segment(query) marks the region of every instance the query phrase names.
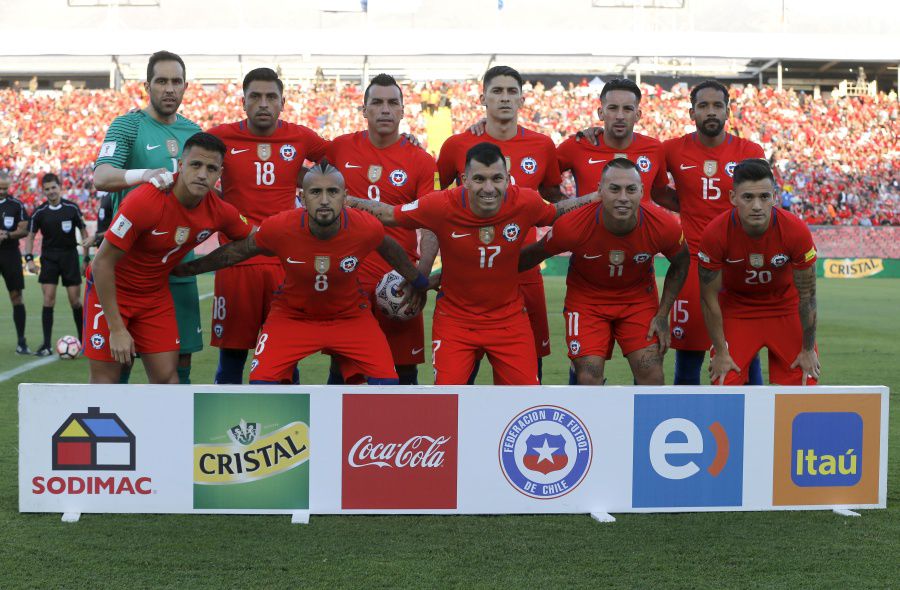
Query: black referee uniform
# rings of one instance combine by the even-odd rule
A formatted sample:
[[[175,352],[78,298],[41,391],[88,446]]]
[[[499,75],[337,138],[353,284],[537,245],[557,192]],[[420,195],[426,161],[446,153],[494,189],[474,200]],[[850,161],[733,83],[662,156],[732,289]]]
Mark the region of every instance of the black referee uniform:
[[[29,353],[25,337],[26,312],[21,293],[25,286],[21,253],[19,247],[19,238],[8,238],[0,239],[0,271],[10,296],[13,312],[13,318],[18,340],[17,351],[23,354]],[[0,198],[0,228],[9,234],[15,232],[21,223],[29,220],[25,205],[19,200],[5,193]]]

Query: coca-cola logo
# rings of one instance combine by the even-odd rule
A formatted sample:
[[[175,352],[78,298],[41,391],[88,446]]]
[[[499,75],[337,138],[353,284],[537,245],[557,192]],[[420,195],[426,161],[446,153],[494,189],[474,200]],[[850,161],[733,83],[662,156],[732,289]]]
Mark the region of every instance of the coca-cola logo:
[[[434,437],[423,435],[414,436],[401,443],[374,443],[372,435],[367,435],[360,438],[353,446],[348,456],[348,462],[351,467],[357,468],[375,466],[382,468],[386,467],[409,468],[437,468],[443,466],[445,453],[441,448],[452,438],[447,436]]]

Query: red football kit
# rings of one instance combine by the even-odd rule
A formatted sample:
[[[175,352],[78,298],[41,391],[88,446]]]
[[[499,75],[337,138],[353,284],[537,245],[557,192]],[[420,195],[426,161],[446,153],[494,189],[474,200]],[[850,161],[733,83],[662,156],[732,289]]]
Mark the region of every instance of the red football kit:
[[[467,192],[463,187],[433,193],[413,203],[395,207],[394,214],[398,224],[408,228],[426,227],[436,234],[442,253],[442,289],[436,300],[433,325],[433,359],[436,384],[465,384],[477,358],[486,353],[492,365],[496,384],[537,384],[537,367],[532,336],[518,282],[518,259],[527,232],[534,227],[552,224],[557,208],[543,200],[536,191],[510,185],[497,214],[487,218],[477,217],[470,209]]]
[[[136,352],[144,354],[179,350],[179,341],[174,306],[168,287],[169,273],[187,254],[218,230],[235,241],[249,236],[251,227],[233,206],[222,201],[215,192],[209,192],[194,209],[185,208],[171,191],[161,191],[150,184],[144,184],[130,193],[128,199],[124,200],[103,239],[127,253],[115,267],[116,294],[121,317],[134,341]],[[85,331],[85,355],[93,359],[113,362],[108,346],[109,329],[94,286],[92,275],[89,269],[84,305]]]
[[[285,270],[285,283],[275,299],[257,342],[250,380],[290,383],[292,372],[297,361],[319,351],[339,355],[355,364],[366,377],[397,379],[387,343],[371,312],[368,297],[359,285],[358,268],[361,261],[382,243],[385,234],[382,224],[370,214],[344,208],[340,213],[338,233],[325,241],[312,235],[306,210],[295,209],[280,213],[262,222],[255,236],[256,245],[277,255]]]
[[[635,163],[639,170],[643,186],[643,202],[652,204],[651,195],[652,190],[665,188],[668,183],[665,156],[661,143],[657,140],[638,133],[634,133],[632,143],[625,150],[618,150],[606,145],[603,136],[599,137],[600,145],[595,146],[585,140],[577,141],[575,136],[570,137],[557,147],[557,155],[560,171],[571,170],[575,180],[577,196],[583,196],[598,190],[603,168],[608,162],[618,157],[624,157]]]
[[[722,289],[719,296],[729,353],[742,372],[741,376],[732,371],[726,377],[725,384],[744,385],[746,371],[750,363],[762,347],[768,348],[770,382],[782,385],[801,385],[803,370],[789,368],[802,349],[802,330],[798,312],[799,295],[794,285],[793,271],[806,269],[815,264],[817,254],[810,230],[803,221],[792,214],[779,209],[773,209],[769,228],[758,238],[750,237],[743,228],[736,210],[732,209],[716,217],[703,233],[698,254],[699,264],[705,268],[722,272]],[[817,380],[809,378],[808,383],[814,385]]]
[[[327,160],[341,171],[349,195],[378,201],[394,206],[409,203],[424,195],[434,191],[435,162],[433,157],[421,148],[410,144],[404,136],[387,148],[376,148],[371,141],[367,130],[340,136],[331,142],[327,151]],[[404,321],[392,319],[375,310],[373,314],[387,337],[396,366],[424,363],[424,323],[422,314]],[[376,284],[393,268],[376,252],[372,252],[361,263],[358,272],[362,288],[369,294],[372,310],[376,309],[374,295]],[[417,236],[415,230],[389,226],[384,231],[399,243],[413,262],[418,261]]]
[[[305,160],[317,161],[325,155],[327,142],[309,128],[279,120],[275,132],[269,136],[252,135],[245,120],[212,128],[208,131],[222,140],[228,149],[225,156],[222,180],[223,199],[236,207],[256,226],[273,214],[296,208],[297,179]],[[284,279],[284,272],[276,258],[257,256],[217,272],[215,276],[211,346],[233,349],[254,348],[259,331],[268,313],[275,291]]]
[[[711,220],[723,212],[732,209],[729,197],[733,186],[733,171],[735,166],[744,159],[765,157],[762,148],[753,142],[728,133],[722,144],[714,148],[709,148],[700,143],[696,132],[663,143],[667,169],[673,176],[680,207],[681,222],[691,255],[691,266],[687,278],[670,315],[673,348],[683,350],[707,350],[711,345],[702,315],[699,281],[697,269],[697,254],[703,232]]]
[[[671,258],[681,250],[684,239],[680,225],[674,217],[655,206],[640,204],[637,226],[624,237],[614,234],[604,227],[602,203],[593,203],[559,218],[546,237],[545,250],[553,255],[571,251],[564,312],[569,358],[589,356],[611,357],[614,340],[618,342],[624,355],[645,348],[654,342],[646,339],[650,322],[659,309],[653,260],[657,252]]]
[[[461,175],[465,172],[466,151],[480,143],[489,142],[499,146],[506,159],[512,183],[518,186],[537,190],[542,186],[558,186],[562,181],[556,155],[556,148],[551,139],[544,135],[519,126],[515,137],[506,141],[497,140],[486,134],[476,136],[468,131],[450,137],[442,146],[437,163],[441,186],[446,187],[455,181],[461,186]],[[550,338],[542,276],[536,267],[518,275],[533,334],[537,356],[544,357],[550,355]],[[525,244],[536,242],[536,230],[528,230]]]

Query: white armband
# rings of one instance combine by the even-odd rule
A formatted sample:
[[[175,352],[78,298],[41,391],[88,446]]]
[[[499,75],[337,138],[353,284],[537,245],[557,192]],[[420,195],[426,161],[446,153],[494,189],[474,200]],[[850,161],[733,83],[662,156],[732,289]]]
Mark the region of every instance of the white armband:
[[[129,186],[133,186],[141,183],[143,175],[149,169],[131,169],[125,171],[124,179],[125,183]]]

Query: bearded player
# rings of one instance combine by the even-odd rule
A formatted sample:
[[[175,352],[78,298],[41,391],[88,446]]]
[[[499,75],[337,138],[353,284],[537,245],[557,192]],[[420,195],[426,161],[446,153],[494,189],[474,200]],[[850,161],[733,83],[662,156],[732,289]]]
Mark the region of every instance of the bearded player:
[[[481,143],[467,150],[463,186],[430,194],[410,204],[394,206],[363,199],[348,199],[348,205],[374,213],[385,225],[411,228],[426,227],[436,234],[442,255],[441,291],[436,300],[433,323],[432,348],[436,385],[459,385],[467,383],[477,360],[486,354],[493,368],[494,383],[500,385],[539,385],[531,327],[517,280],[519,255],[527,234],[532,228],[551,224],[558,216],[596,200],[596,194],[551,204],[546,202],[537,191],[511,184],[504,155],[495,143]]]
[[[376,250],[416,288],[425,289],[429,281],[415,269],[401,246],[385,233],[382,224],[365,213],[344,208],[346,192],[342,175],[324,159],[304,176],[302,198],[304,208],[285,211],[263,221],[259,229],[243,240],[227,244],[203,258],[184,265],[176,270],[179,274],[194,274],[211,271],[261,254],[278,257],[285,270],[285,283],[276,298],[259,336],[249,381],[254,384],[290,383],[293,370],[299,360],[320,351],[338,355],[344,360],[345,379],[360,373],[371,384],[394,384],[398,382],[388,345],[371,312],[368,296],[359,288],[359,262]]]
[[[768,349],[770,383],[781,385],[816,385],[821,369],[815,343],[817,316],[815,263],[817,255],[810,230],[803,221],[791,213],[774,206],[778,193],[772,170],[765,160],[749,159],[741,162],[734,169],[733,191],[730,200],[734,208],[715,217],[703,233],[698,254],[703,311],[713,347],[709,370],[712,384],[741,385],[750,362],[764,346]]]
[[[604,363],[611,358],[613,343],[617,342],[629,363],[637,385],[662,385],[664,381],[662,361],[670,341],[667,316],[687,275],[690,259],[681,228],[676,217],[643,200],[643,180],[638,166],[629,159],[615,157],[603,167],[599,203],[593,203],[559,219],[541,241],[526,247],[521,253],[520,268],[530,267],[553,255],[571,251],[564,312],[569,356],[575,367],[577,385],[604,385]],[[671,263],[665,279],[662,296],[658,300],[653,260],[657,253],[662,253]]]
[[[522,90],[523,78],[515,69],[505,66],[494,66],[485,73],[480,101],[486,107],[486,122],[484,135],[476,135],[470,130],[450,137],[441,148],[438,160],[441,188],[448,188],[455,180],[459,186],[467,164],[467,150],[484,141],[499,146],[506,160],[506,167],[512,183],[520,187],[538,190],[547,201],[556,204],[563,196],[558,186],[562,181],[557,161],[555,145],[549,137],[518,125],[518,113],[524,103]],[[542,276],[538,267],[520,274],[520,283],[532,329],[539,375],[542,371],[542,358],[550,354],[550,338]],[[526,244],[536,242],[536,231],[532,228],[526,236]]]
[[[117,211],[125,197],[140,184],[149,182],[162,189],[172,187],[184,141],[201,130],[197,124],[177,114],[187,87],[184,61],[178,55],[163,50],[151,55],[147,69],[147,79],[144,86],[149,98],[149,105],[142,110],[134,111],[118,117],[111,123],[101,146],[94,170],[94,184],[97,190],[112,192],[113,214]],[[199,296],[195,278],[169,277],[169,286],[175,306],[180,344],[178,374],[180,383],[190,383],[191,355],[203,349],[203,343],[199,309]],[[123,382],[127,382],[131,367],[127,364],[121,373]]]
[[[106,234],[87,276],[85,299],[85,354],[90,360],[90,383],[117,383],[123,367],[131,365],[133,356],[140,353],[150,383],[178,383],[178,351],[180,346],[173,298],[166,287],[170,271],[197,246],[218,230],[233,239],[242,239],[250,233],[251,228],[234,207],[222,201],[213,189],[221,174],[225,146],[214,136],[198,132],[185,141],[179,169],[171,189],[162,190],[148,183],[133,191],[121,205]]]
[[[281,120],[280,116],[285,104],[283,83],[273,69],[258,68],[248,72],[243,81],[243,105],[247,118],[241,121],[214,127],[208,131],[222,140],[228,148],[222,180],[223,199],[236,207],[256,226],[269,217],[296,207],[296,190],[304,173],[303,160],[317,161],[325,155],[327,142],[309,128]],[[284,271],[278,257],[259,255],[223,269],[215,275],[211,345],[220,348],[215,383],[241,384],[248,349],[254,349],[261,328],[268,314],[275,292],[284,279]]]
[[[409,142],[398,130],[403,114],[403,99],[401,90],[394,78],[386,74],[373,77],[364,94],[363,115],[367,122],[367,130],[340,136],[329,143],[327,160],[340,170],[344,178],[348,194],[392,205],[400,205],[412,202],[434,190],[435,160],[425,150]],[[424,321],[421,313],[405,320],[391,319],[376,309],[374,293],[378,281],[392,268],[376,251],[361,261],[358,273],[362,288],[369,294],[374,314],[390,345],[400,384],[417,384],[417,365],[424,362]],[[437,251],[437,240],[429,230],[421,230],[420,258],[416,231],[397,227],[390,227],[385,231],[402,246],[410,260],[418,262],[418,270],[425,276],[429,276]],[[329,383],[340,383],[340,376],[334,363],[329,378]]]

